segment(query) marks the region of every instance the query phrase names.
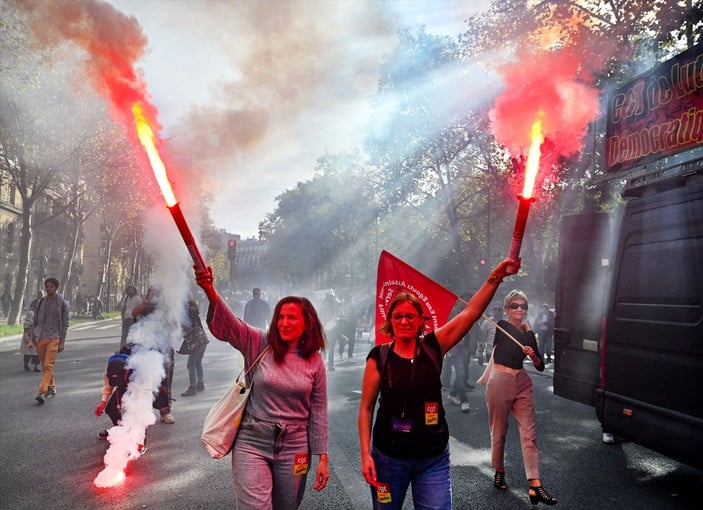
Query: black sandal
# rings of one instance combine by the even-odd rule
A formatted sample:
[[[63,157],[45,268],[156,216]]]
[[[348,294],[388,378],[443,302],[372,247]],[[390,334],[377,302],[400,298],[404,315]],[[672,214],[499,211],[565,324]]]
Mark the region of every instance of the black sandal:
[[[544,503],[548,505],[554,505],[557,503],[557,499],[552,497],[542,486],[530,486],[528,493],[530,499],[531,505],[536,505],[540,502]]]
[[[494,486],[499,489],[502,490],[507,490],[507,487],[505,479],[505,474],[506,473],[497,471],[495,472],[494,481]]]

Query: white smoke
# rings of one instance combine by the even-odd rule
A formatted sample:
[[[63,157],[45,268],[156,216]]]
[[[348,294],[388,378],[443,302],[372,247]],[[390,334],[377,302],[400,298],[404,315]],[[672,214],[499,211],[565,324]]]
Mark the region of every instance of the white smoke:
[[[161,381],[165,375],[164,363],[165,359],[163,354],[158,351],[135,347],[129,359],[128,367],[131,371],[129,385],[122,402],[122,422],[109,430],[108,440],[110,445],[104,457],[105,467],[96,478],[94,484],[99,487],[107,487],[111,486],[120,479],[129,461],[137,458],[140,454],[139,448],[145,444],[147,428],[155,423],[156,419],[152,406],[154,395],[154,388],[158,388]]]
[[[165,375],[170,351],[179,346],[182,341],[181,325],[186,316],[185,311],[191,272],[187,252],[172,220],[168,215],[165,207],[156,207],[148,212],[145,221],[145,246],[155,265],[151,302],[155,303],[155,309],[143,317],[130,328],[127,343],[133,345],[128,364],[130,371],[129,385],[122,402],[122,421],[109,430],[108,440],[110,445],[104,457],[105,467],[94,481],[97,487],[110,487],[120,480],[129,461],[139,457],[139,445],[144,445],[148,427],[156,423],[156,416],[153,407],[153,400]]]

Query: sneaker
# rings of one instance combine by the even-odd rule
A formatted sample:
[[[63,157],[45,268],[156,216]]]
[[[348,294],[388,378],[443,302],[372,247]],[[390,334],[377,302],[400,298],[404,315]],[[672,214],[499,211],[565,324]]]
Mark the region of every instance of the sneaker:
[[[46,393],[46,397],[49,398],[53,398],[56,394],[56,389],[54,388],[49,388]]]
[[[139,444],[138,443],[137,448],[139,455],[140,456],[145,454],[147,450],[147,446],[143,444]]]
[[[35,365],[33,371],[35,373],[41,372],[42,371],[38,368],[39,367]]]
[[[205,390],[204,382],[201,381],[196,384],[196,391],[199,392],[204,392]]]
[[[615,443],[615,439],[613,434],[608,432],[603,432],[602,439],[603,443],[608,444],[613,444]]]
[[[108,430],[104,429],[97,434],[97,436],[99,439],[106,440],[108,436]]]
[[[40,391],[35,398],[39,405],[42,405],[44,402],[44,397],[42,393]]]
[[[448,395],[448,400],[452,403],[457,405],[461,404],[461,401],[456,397],[452,395]]]
[[[169,413],[168,414],[161,416],[160,420],[162,423],[169,424],[174,424],[175,422],[175,420],[173,416]]]
[[[465,402],[461,403],[461,410],[463,413],[467,413],[470,412],[470,405],[468,402]]]

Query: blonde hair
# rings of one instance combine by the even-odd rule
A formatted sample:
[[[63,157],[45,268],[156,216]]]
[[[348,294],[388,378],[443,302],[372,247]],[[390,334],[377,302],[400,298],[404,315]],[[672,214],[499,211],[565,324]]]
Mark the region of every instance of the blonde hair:
[[[507,294],[504,300],[503,307],[507,308],[511,301],[517,299],[524,300],[526,304],[529,304],[526,294],[522,291],[515,289]]]

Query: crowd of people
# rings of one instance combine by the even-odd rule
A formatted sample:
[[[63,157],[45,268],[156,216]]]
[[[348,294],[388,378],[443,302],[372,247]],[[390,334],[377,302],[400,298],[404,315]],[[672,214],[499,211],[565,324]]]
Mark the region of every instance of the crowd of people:
[[[422,304],[414,294],[399,291],[388,305],[385,323],[377,326],[392,342],[373,346],[366,357],[358,419],[362,474],[370,489],[373,509],[401,509],[409,488],[416,508],[452,508],[449,432],[445,415],[444,400],[470,412],[467,393],[476,389],[469,383],[469,364],[475,355],[478,366],[491,365],[485,393],[491,439],[491,462],[495,472],[493,484],[498,490],[507,490],[504,455],[510,413],[516,417],[530,502],[552,505],[557,502],[541,484],[532,382],[522,363],[527,357],[539,372],[551,361],[554,312],[545,303],[535,315],[530,315],[526,293],[518,290],[509,291],[502,304],[494,303],[486,313],[503,279],[517,270],[519,263],[507,259],[499,264],[475,294],[463,294],[445,324],[428,333]],[[284,296],[272,308],[255,287],[240,319],[216,291],[210,269],[196,271],[195,279],[208,298],[207,327],[215,338],[228,343],[243,356],[245,367],[260,359],[250,378],[251,394],[232,451],[234,497],[239,508],[297,509],[303,500],[308,472],[314,468],[314,490],[323,490],[328,481],[327,373],[334,370],[332,350],[347,331],[335,328],[344,316],[339,299],[329,293],[318,311],[307,297]],[[21,348],[24,370],[43,373],[35,399],[39,405],[57,394],[54,367],[56,356],[64,350],[68,327],[69,305],[61,296],[57,279],[50,277],[26,313]],[[133,327],[156,310],[162,288],[151,286],[142,300],[135,286],[128,285],[120,302],[121,332],[118,351],[108,357],[102,379],[101,398],[94,411],[97,416],[107,413],[114,428],[122,422],[122,403],[131,379],[129,360],[135,349]],[[205,390],[202,362],[208,341],[197,300],[190,298],[184,306],[180,354],[186,354],[189,386],[180,396],[192,398]],[[171,408],[176,349],[161,349],[165,374],[152,403],[164,424],[175,424]],[[108,439],[110,428],[98,431],[99,439]],[[138,452],[146,452],[146,430]],[[353,357],[353,343],[347,356]]]

